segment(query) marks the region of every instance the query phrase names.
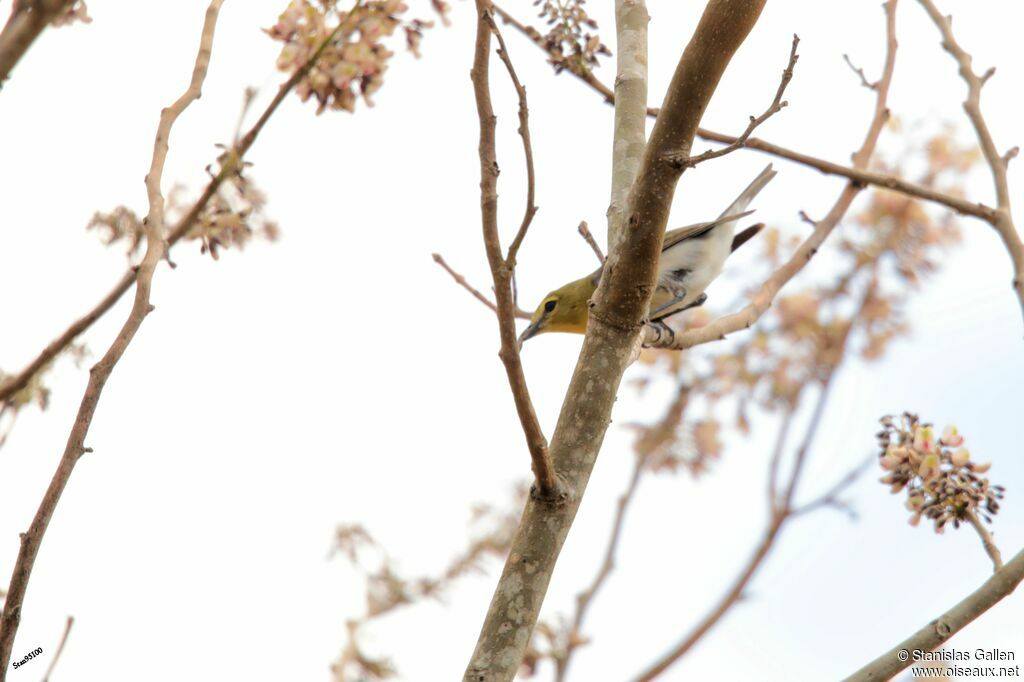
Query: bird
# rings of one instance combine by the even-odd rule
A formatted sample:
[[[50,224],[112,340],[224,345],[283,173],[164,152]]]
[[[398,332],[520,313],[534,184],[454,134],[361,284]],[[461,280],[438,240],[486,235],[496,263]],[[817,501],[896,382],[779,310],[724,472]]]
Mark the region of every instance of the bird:
[[[721,272],[728,256],[760,231],[765,225],[757,224],[736,233],[735,228],[740,219],[754,213],[746,207],[777,173],[770,163],[715,220],[666,231],[659,263],[657,284],[648,313],[648,321],[659,323],[671,315],[703,304],[707,298],[705,289]],[[604,268],[603,264],[596,271],[550,292],[537,307],[528,326],[519,337],[520,346],[528,339],[545,332],[585,333],[589,315],[589,300],[597,289]]]

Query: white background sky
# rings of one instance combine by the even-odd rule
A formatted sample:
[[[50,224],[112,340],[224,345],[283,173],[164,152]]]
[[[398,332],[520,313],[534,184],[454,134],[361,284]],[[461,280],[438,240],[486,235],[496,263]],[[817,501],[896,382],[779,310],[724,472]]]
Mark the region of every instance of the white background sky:
[[[476,117],[469,82],[473,24],[469,2],[458,2],[451,27],[428,33],[420,62],[399,54],[372,109],[314,117],[312,107],[289,98],[253,148],[251,176],[267,193],[283,239],[211,262],[193,244],[175,249],[176,270],[156,273],[151,314],[108,384],[81,459],[44,540],[28,592],[13,658],[43,646],[43,659],[10,674],[17,681],[41,677],[69,613],[77,620],[54,680],[325,679],[344,638],[344,621],[363,609],[361,586],[341,563],[325,560],[337,522],[362,521],[408,573],[438,570],[463,544],[471,503],[507,501],[512,484],[528,475],[528,459],[499,361],[495,320],[431,262],[435,249],[482,288],[488,280],[478,220]],[[125,204],[145,214],[144,177],[160,108],[179,95],[190,73],[205,3],[91,1],[92,24],[45,32],[0,92],[0,274],[0,367],[13,372],[104,294],[124,270],[123,254],[82,229],[94,210]],[[874,470],[850,494],[863,516],[857,524],[829,511],[792,523],[740,605],[665,680],[835,680],[888,648],[981,584],[991,567],[970,531],[935,534],[906,524],[902,502],[876,483]],[[877,364],[844,368],[806,479],[809,495],[871,452],[877,417],[909,408],[940,424],[956,420],[978,460],[995,462],[990,476],[1010,488],[994,533],[1007,558],[1024,545],[1024,467],[1019,456],[1022,321],[1009,287],[1011,268],[990,227],[967,220],[964,246],[910,310],[917,330]],[[760,419],[751,438],[729,437],[725,457],[704,479],[648,478],[629,517],[615,572],[588,620],[595,644],[579,652],[572,673],[577,680],[625,680],[680,638],[722,593],[762,532],[764,480],[774,423]],[[704,121],[712,129],[737,132],[771,100],[794,32],[801,36],[801,59],[783,111],[758,132],[774,142],[844,162],[863,137],[872,101],[840,59],[845,51],[873,77],[881,63],[885,30],[878,2],[771,2],[724,78]],[[510,49],[530,95],[540,212],[521,254],[519,281],[524,306],[594,265],[574,230],[582,218],[601,236],[609,182],[611,109],[570,76],[553,77],[538,51],[508,30]],[[245,86],[260,87],[259,110],[283,78],[273,70],[278,47],[258,30],[275,22],[284,0],[228,0],[223,8],[204,96],[175,127],[164,180],[200,188],[216,142],[229,142]],[[0,565],[5,583],[19,543],[63,449],[88,373],[64,359],[53,371],[50,410],[26,409],[0,456]],[[368,632],[367,649],[391,654],[406,680],[458,680],[472,648],[496,576],[467,579],[444,602],[401,612]],[[941,2],[979,68],[1000,67],[983,98],[994,136],[1003,148],[1022,142],[1020,9],[1015,3]],[[963,86],[919,5],[903,0],[898,12],[900,51],[889,105],[910,127],[961,118]],[[545,612],[565,611],[594,571],[631,461],[630,432],[613,425],[552,584]],[[716,215],[767,161],[745,151],[684,175],[671,222],[682,225]],[[798,210],[821,216],[843,183],[776,160],[779,175],[756,202],[759,219],[799,231]],[[524,356],[538,414],[550,434],[581,340],[554,334],[531,342]],[[703,3],[651,0],[651,102],[657,105]],[[518,226],[523,185],[513,94],[495,60],[503,226]],[[1024,596],[1017,593],[952,640],[954,649],[1003,648],[1024,659]],[[623,389],[614,417],[616,424],[657,418],[664,404]],[[128,311],[123,302],[84,336],[96,359]],[[710,291],[710,305],[724,306],[747,281],[734,265]],[[609,2],[590,6],[614,50]],[[992,202],[990,182],[983,173],[971,179],[972,197]],[[513,0],[508,8],[528,18],[533,6]]]

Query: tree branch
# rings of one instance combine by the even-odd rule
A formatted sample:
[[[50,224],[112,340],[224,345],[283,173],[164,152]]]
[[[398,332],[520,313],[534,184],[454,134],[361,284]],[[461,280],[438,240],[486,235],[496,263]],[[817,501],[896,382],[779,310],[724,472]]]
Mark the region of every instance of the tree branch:
[[[646,115],[648,96],[648,24],[650,19],[644,0],[615,0],[616,44],[616,67],[615,90],[617,97],[614,107],[612,158],[612,177],[609,206],[607,210],[607,243],[609,252],[615,251],[625,237],[625,213],[628,202],[628,195],[639,170],[646,143]]]
[[[70,6],[74,0],[16,0],[8,20],[0,34],[0,89],[9,77],[12,69],[42,32],[62,11]]]
[[[497,315],[497,307],[483,294],[477,289],[468,283],[464,276],[451,268],[440,254],[434,253],[432,256],[433,260],[447,272],[452,277],[455,282]],[[530,313],[521,309],[517,305],[514,309],[514,317],[521,319],[531,319]]]
[[[529,127],[529,113],[525,88],[520,82],[514,68],[504,40],[496,24],[488,12],[485,17],[499,44],[497,52],[505,66],[516,91],[519,103],[518,115],[520,124],[518,132],[522,140],[527,174],[527,190],[526,205],[520,226],[509,248],[505,259],[514,272],[518,251],[538,208],[535,204],[535,176],[533,155]]]
[[[762,152],[816,169],[824,174],[844,177],[858,184],[869,185],[905,194],[909,196],[945,206],[959,214],[975,217],[990,223],[996,221],[996,209],[981,203],[972,202],[895,176],[875,172],[862,168],[853,168],[818,158],[774,144],[752,136],[743,143],[744,148]],[[569,69],[571,73],[603,97],[606,103],[613,104],[615,100],[614,92],[589,71],[581,72]],[[543,37],[535,30],[521,23],[500,7],[495,6],[495,10],[506,23],[515,27],[541,49],[545,50]],[[717,142],[728,145],[736,143],[739,138],[698,127],[697,136],[706,141]],[[657,118],[659,109],[652,107],[647,109],[648,117]]]
[[[965,516],[978,534],[987,553],[992,561],[994,572],[998,572],[1003,566],[1001,554],[990,533],[984,526],[974,512],[968,511]]]
[[[199,197],[186,214],[176,223],[167,236],[167,251],[188,233],[222,184],[239,166],[265,125],[287,95],[308,73],[320,57],[325,49],[337,36],[343,26],[339,26],[327,37],[310,57],[281,87],[256,122],[225,156],[220,170],[209,182]],[[87,314],[70,325],[66,330],[43,349],[23,370],[7,378],[0,386],[0,404],[5,403],[16,393],[28,385],[32,378],[80,335],[112,308],[137,280],[138,268],[134,266],[129,268],[106,296]]]
[[[1015,227],[1011,211],[1010,192],[1007,174],[1008,163],[1017,153],[1016,147],[1003,155],[997,149],[980,107],[981,90],[985,83],[994,73],[994,67],[980,77],[972,70],[972,57],[961,48],[952,32],[951,18],[942,15],[931,0],[918,0],[938,28],[943,38],[942,46],[958,63],[960,75],[968,86],[968,96],[962,105],[975,131],[984,157],[991,170],[998,206],[994,220],[989,221],[997,232],[1012,261],[1014,272],[1012,284],[1024,314],[1024,245]]]
[[[931,651],[939,647],[954,635],[1016,589],[1024,578],[1024,549],[992,576],[980,587],[957,604],[887,652],[846,678],[843,682],[882,682],[890,679],[913,663],[913,657],[900,652]]]
[[[796,250],[789,260],[778,268],[761,286],[747,305],[742,310],[717,319],[704,326],[676,334],[666,329],[647,324],[644,329],[643,342],[645,346],[681,350],[712,341],[724,339],[726,335],[751,327],[769,307],[780,289],[807,264],[844,215],[865,185],[851,182],[843,190],[828,214],[816,223],[813,231]],[[895,0],[890,0],[883,5],[887,19],[886,57],[882,76],[877,83],[875,111],[861,148],[853,155],[854,169],[866,168],[883,127],[888,118],[887,97],[894,69],[897,46],[895,31]]]
[[[794,33],[791,50],[787,65],[783,72],[775,97],[767,109],[758,117],[750,116],[750,121],[745,131],[731,143],[719,149],[707,151],[695,157],[686,156],[675,154],[668,156],[671,161],[685,167],[694,167],[702,162],[726,155],[744,146],[753,131],[768,119],[789,105],[782,98],[787,87],[793,76],[795,66],[799,57],[797,50],[800,38]]]
[[[496,120],[490,98],[489,79],[490,40],[493,23],[489,16],[490,10],[488,0],[477,0],[478,21],[474,61],[471,74],[480,124],[479,150],[481,181],[481,213],[485,250],[493,278],[501,346],[499,354],[504,366],[531,457],[537,495],[549,501],[558,497],[558,484],[545,437],[540,427],[529,393],[519,353],[513,312],[514,306],[511,283],[512,277],[512,262],[502,257],[497,221],[497,183],[498,167],[495,148]],[[528,140],[528,134],[524,134],[524,145]],[[521,112],[525,103],[521,99]]]
[[[150,293],[154,272],[165,253],[163,222],[164,200],[160,187],[170,132],[178,116],[194,101],[199,98],[209,63],[217,18],[223,0],[212,0],[207,10],[198,51],[189,87],[171,106],[162,110],[156,136],[151,166],[145,180],[150,210],[145,221],[147,249],[138,270],[135,301],[127,319],[106,353],[91,370],[89,380],[63,455],[28,531],[21,534],[21,545],[12,575],[0,623],[0,682],[5,679],[15,636],[19,625],[25,592],[41,542],[63,491],[79,458],[89,450],[84,443],[103,389],[111,373],[153,307],[150,303]]]
[[[605,434],[621,378],[632,357],[655,284],[657,265],[674,191],[682,171],[663,160],[666,152],[690,147],[700,119],[728,63],[754,25],[764,5],[763,0],[711,0],[679,62],[629,196],[623,240],[618,247],[614,241],[596,295],[581,353],[552,439],[551,454],[565,494],[555,503],[538,499],[528,500],[464,679],[475,682],[512,681],[523,658],[560,551],[580,503]],[[485,64],[486,50],[478,38],[477,64]],[[493,118],[481,115],[482,125],[493,125]],[[480,11],[490,6],[483,0],[478,0]],[[481,17],[477,38],[485,28]],[[482,163],[485,184],[488,164]]]
[[[578,227],[578,232],[580,235],[590,247],[601,264],[605,262],[606,258],[589,229],[586,221],[581,221]]]
[[[49,682],[49,679],[59,660],[67,641],[69,634],[74,622],[74,616],[68,616],[63,633],[56,650],[42,679],[42,682]]]

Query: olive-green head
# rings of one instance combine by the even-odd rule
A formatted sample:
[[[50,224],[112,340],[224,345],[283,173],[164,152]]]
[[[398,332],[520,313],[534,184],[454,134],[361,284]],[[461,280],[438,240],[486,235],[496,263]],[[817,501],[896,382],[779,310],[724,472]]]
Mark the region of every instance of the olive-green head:
[[[589,301],[596,289],[596,277],[588,275],[551,292],[544,298],[532,316],[530,324],[519,337],[520,344],[536,335],[547,332],[563,332],[585,334],[589,312]]]

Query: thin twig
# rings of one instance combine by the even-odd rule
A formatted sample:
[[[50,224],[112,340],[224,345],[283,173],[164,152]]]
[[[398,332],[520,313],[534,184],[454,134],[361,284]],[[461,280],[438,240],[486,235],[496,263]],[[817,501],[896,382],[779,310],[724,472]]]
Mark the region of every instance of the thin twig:
[[[932,620],[908,638],[846,678],[843,682],[881,682],[891,679],[914,662],[914,656],[907,656],[905,652],[922,651],[932,651],[940,647],[954,635],[1016,589],[1024,578],[1024,549],[980,587],[943,614]]]
[[[770,460],[768,476],[768,500],[769,512],[773,515],[786,507],[778,497],[779,480],[778,482],[778,474],[785,445],[788,438],[796,408],[796,404],[799,400],[799,393],[791,404],[787,405],[783,414],[776,440]]]
[[[968,86],[968,96],[962,105],[975,131],[984,157],[991,171],[998,207],[995,218],[990,222],[997,232],[1013,263],[1014,273],[1012,284],[1024,315],[1024,245],[1015,227],[1011,210],[1010,190],[1007,174],[1008,162],[1017,154],[1016,147],[1003,154],[998,151],[981,109],[980,102],[981,91],[985,83],[996,71],[992,67],[980,77],[972,69],[972,58],[957,42],[952,32],[951,17],[941,15],[932,0],[918,0],[938,28],[943,38],[942,46],[958,63],[960,75]]]
[[[576,607],[563,656],[555,660],[556,668],[555,682],[561,682],[566,678],[570,661],[576,649],[586,640],[582,636],[583,624],[590,606],[614,569],[617,550],[628,509],[635,495],[640,480],[652,457],[665,443],[673,438],[689,403],[690,390],[688,385],[681,385],[663,417],[653,426],[645,429],[636,443],[634,465],[628,485],[618,500],[615,515],[602,561],[592,582],[576,596]]]
[[[504,64],[517,93],[519,105],[518,111],[519,123],[518,132],[522,140],[527,174],[527,184],[526,205],[520,226],[507,252],[505,259],[510,269],[515,270],[517,254],[535,215],[538,208],[535,204],[535,172],[529,125],[529,114],[526,91],[516,73],[502,35],[489,12],[484,17],[500,44],[497,53]]]
[[[603,265],[606,259],[604,254],[589,229],[586,221],[581,221],[578,227],[578,231],[581,236],[593,251],[601,264]]]
[[[859,76],[862,85],[867,89],[874,90],[877,88],[877,82],[873,83],[868,81],[865,75],[863,68],[855,66],[848,54],[845,53],[842,55],[845,62],[855,74]]]
[[[59,660],[67,641],[69,634],[74,622],[74,617],[69,615],[67,618],[65,627],[62,636],[48,667],[47,668],[41,682],[49,682],[49,679],[56,665]]]
[[[990,533],[981,522],[976,514],[972,511],[966,511],[966,518],[978,533],[986,552],[992,560],[994,571],[999,571],[1003,566],[1001,554]]]
[[[783,147],[756,137],[749,137],[744,144],[744,148],[762,152],[813,168],[824,174],[844,177],[858,184],[871,185],[941,205],[959,214],[974,217],[991,223],[997,220],[996,209],[979,202],[972,202],[898,177],[861,168],[854,168],[815,157]],[[567,70],[603,97],[606,103],[613,104],[615,99],[613,91],[589,71],[581,72],[573,69],[571,64]],[[541,49],[546,51],[544,38],[536,30],[521,23],[500,7],[495,5],[495,11],[506,23],[515,27]],[[698,128],[697,134],[702,140],[727,144],[734,144],[738,137],[720,133],[704,128]],[[649,117],[656,118],[659,112],[657,107],[649,107],[646,112]]]
[[[465,277],[450,267],[439,253],[432,254],[433,260],[445,270],[453,279],[458,285],[462,287],[494,313],[497,314],[497,306],[478,290],[468,283]],[[513,310],[514,316],[519,319],[524,319],[528,320],[532,317],[530,313],[514,305]]]
[[[106,353],[90,371],[90,377],[62,458],[27,532],[21,534],[21,544],[12,575],[0,623],[0,682],[5,678],[16,633],[19,625],[24,596],[41,542],[64,489],[78,460],[88,449],[84,444],[103,389],[109,377],[146,317],[154,309],[149,300],[153,275],[165,252],[163,221],[164,199],[160,188],[171,129],[179,115],[194,101],[199,98],[210,60],[215,27],[222,0],[212,0],[206,12],[199,48],[188,89],[171,105],[162,110],[156,136],[151,166],[145,180],[150,210],[144,222],[146,234],[146,252],[138,268],[135,300],[127,319]]]
[[[239,166],[265,125],[291,90],[302,80],[319,59],[325,49],[335,38],[343,26],[339,25],[320,45],[310,57],[281,87],[256,122],[225,156],[221,170],[212,177],[202,193],[189,210],[167,234],[167,251],[187,234],[222,184]],[[0,384],[0,403],[5,403],[16,393],[28,385],[32,378],[80,335],[112,308],[137,280],[138,268],[134,266],[129,268],[106,296],[102,299],[85,315],[73,323],[60,335],[49,344],[23,369]]]
[[[857,516],[848,503],[840,499],[840,495],[863,475],[877,460],[876,456],[871,455],[858,465],[852,468],[830,488],[816,498],[792,509],[791,516],[803,516],[821,508],[830,507],[846,513],[853,519]]]
[[[714,150],[710,150],[694,157],[690,157],[688,152],[675,154],[668,156],[670,161],[683,167],[693,167],[703,162],[726,155],[744,146],[755,129],[788,105],[787,101],[782,100],[785,91],[793,76],[795,66],[799,57],[797,50],[800,40],[798,35],[794,34],[790,53],[787,65],[783,72],[775,97],[767,109],[758,117],[751,116],[747,128],[732,142],[724,147]]]
[[[556,660],[555,682],[563,682],[566,678],[573,653],[584,640],[580,636],[585,618],[591,604],[613,570],[615,565],[615,557],[622,532],[626,513],[634,497],[644,470],[645,460],[638,454],[635,458],[633,470],[626,488],[617,501],[615,514],[608,542],[598,571],[589,585],[576,595],[576,607],[569,633],[564,655]]]
[[[497,314],[498,310],[494,303],[489,300],[485,295],[468,283],[464,276],[453,270],[439,253],[434,253],[432,256],[433,260],[445,270],[453,279],[457,284],[465,289],[475,298],[490,309],[493,312]]]
[[[746,306],[739,311],[719,318],[704,326],[673,334],[652,325],[644,326],[644,346],[681,350],[725,338],[728,334],[750,328],[769,307],[781,288],[806,266],[845,214],[856,197],[866,185],[851,182],[844,189],[828,214],[816,223],[813,231],[799,246],[788,261],[781,265],[760,287]],[[878,85],[874,113],[863,143],[853,157],[854,169],[866,168],[888,117],[887,97],[892,78],[897,48],[895,33],[895,0],[890,0],[883,4],[887,19],[886,59]]]
[[[471,74],[480,125],[479,152],[481,180],[481,216],[485,249],[493,279],[501,346],[499,356],[503,363],[531,457],[537,492],[542,499],[556,499],[558,495],[558,484],[545,437],[539,423],[531,400],[522,365],[516,335],[511,288],[512,267],[502,256],[497,219],[497,164],[495,144],[496,119],[490,97],[489,74],[490,47],[493,22],[487,0],[477,0],[478,21],[474,60]]]
[[[9,77],[12,69],[42,32],[60,13],[71,5],[74,0],[16,0],[8,20],[0,34],[0,89]]]

